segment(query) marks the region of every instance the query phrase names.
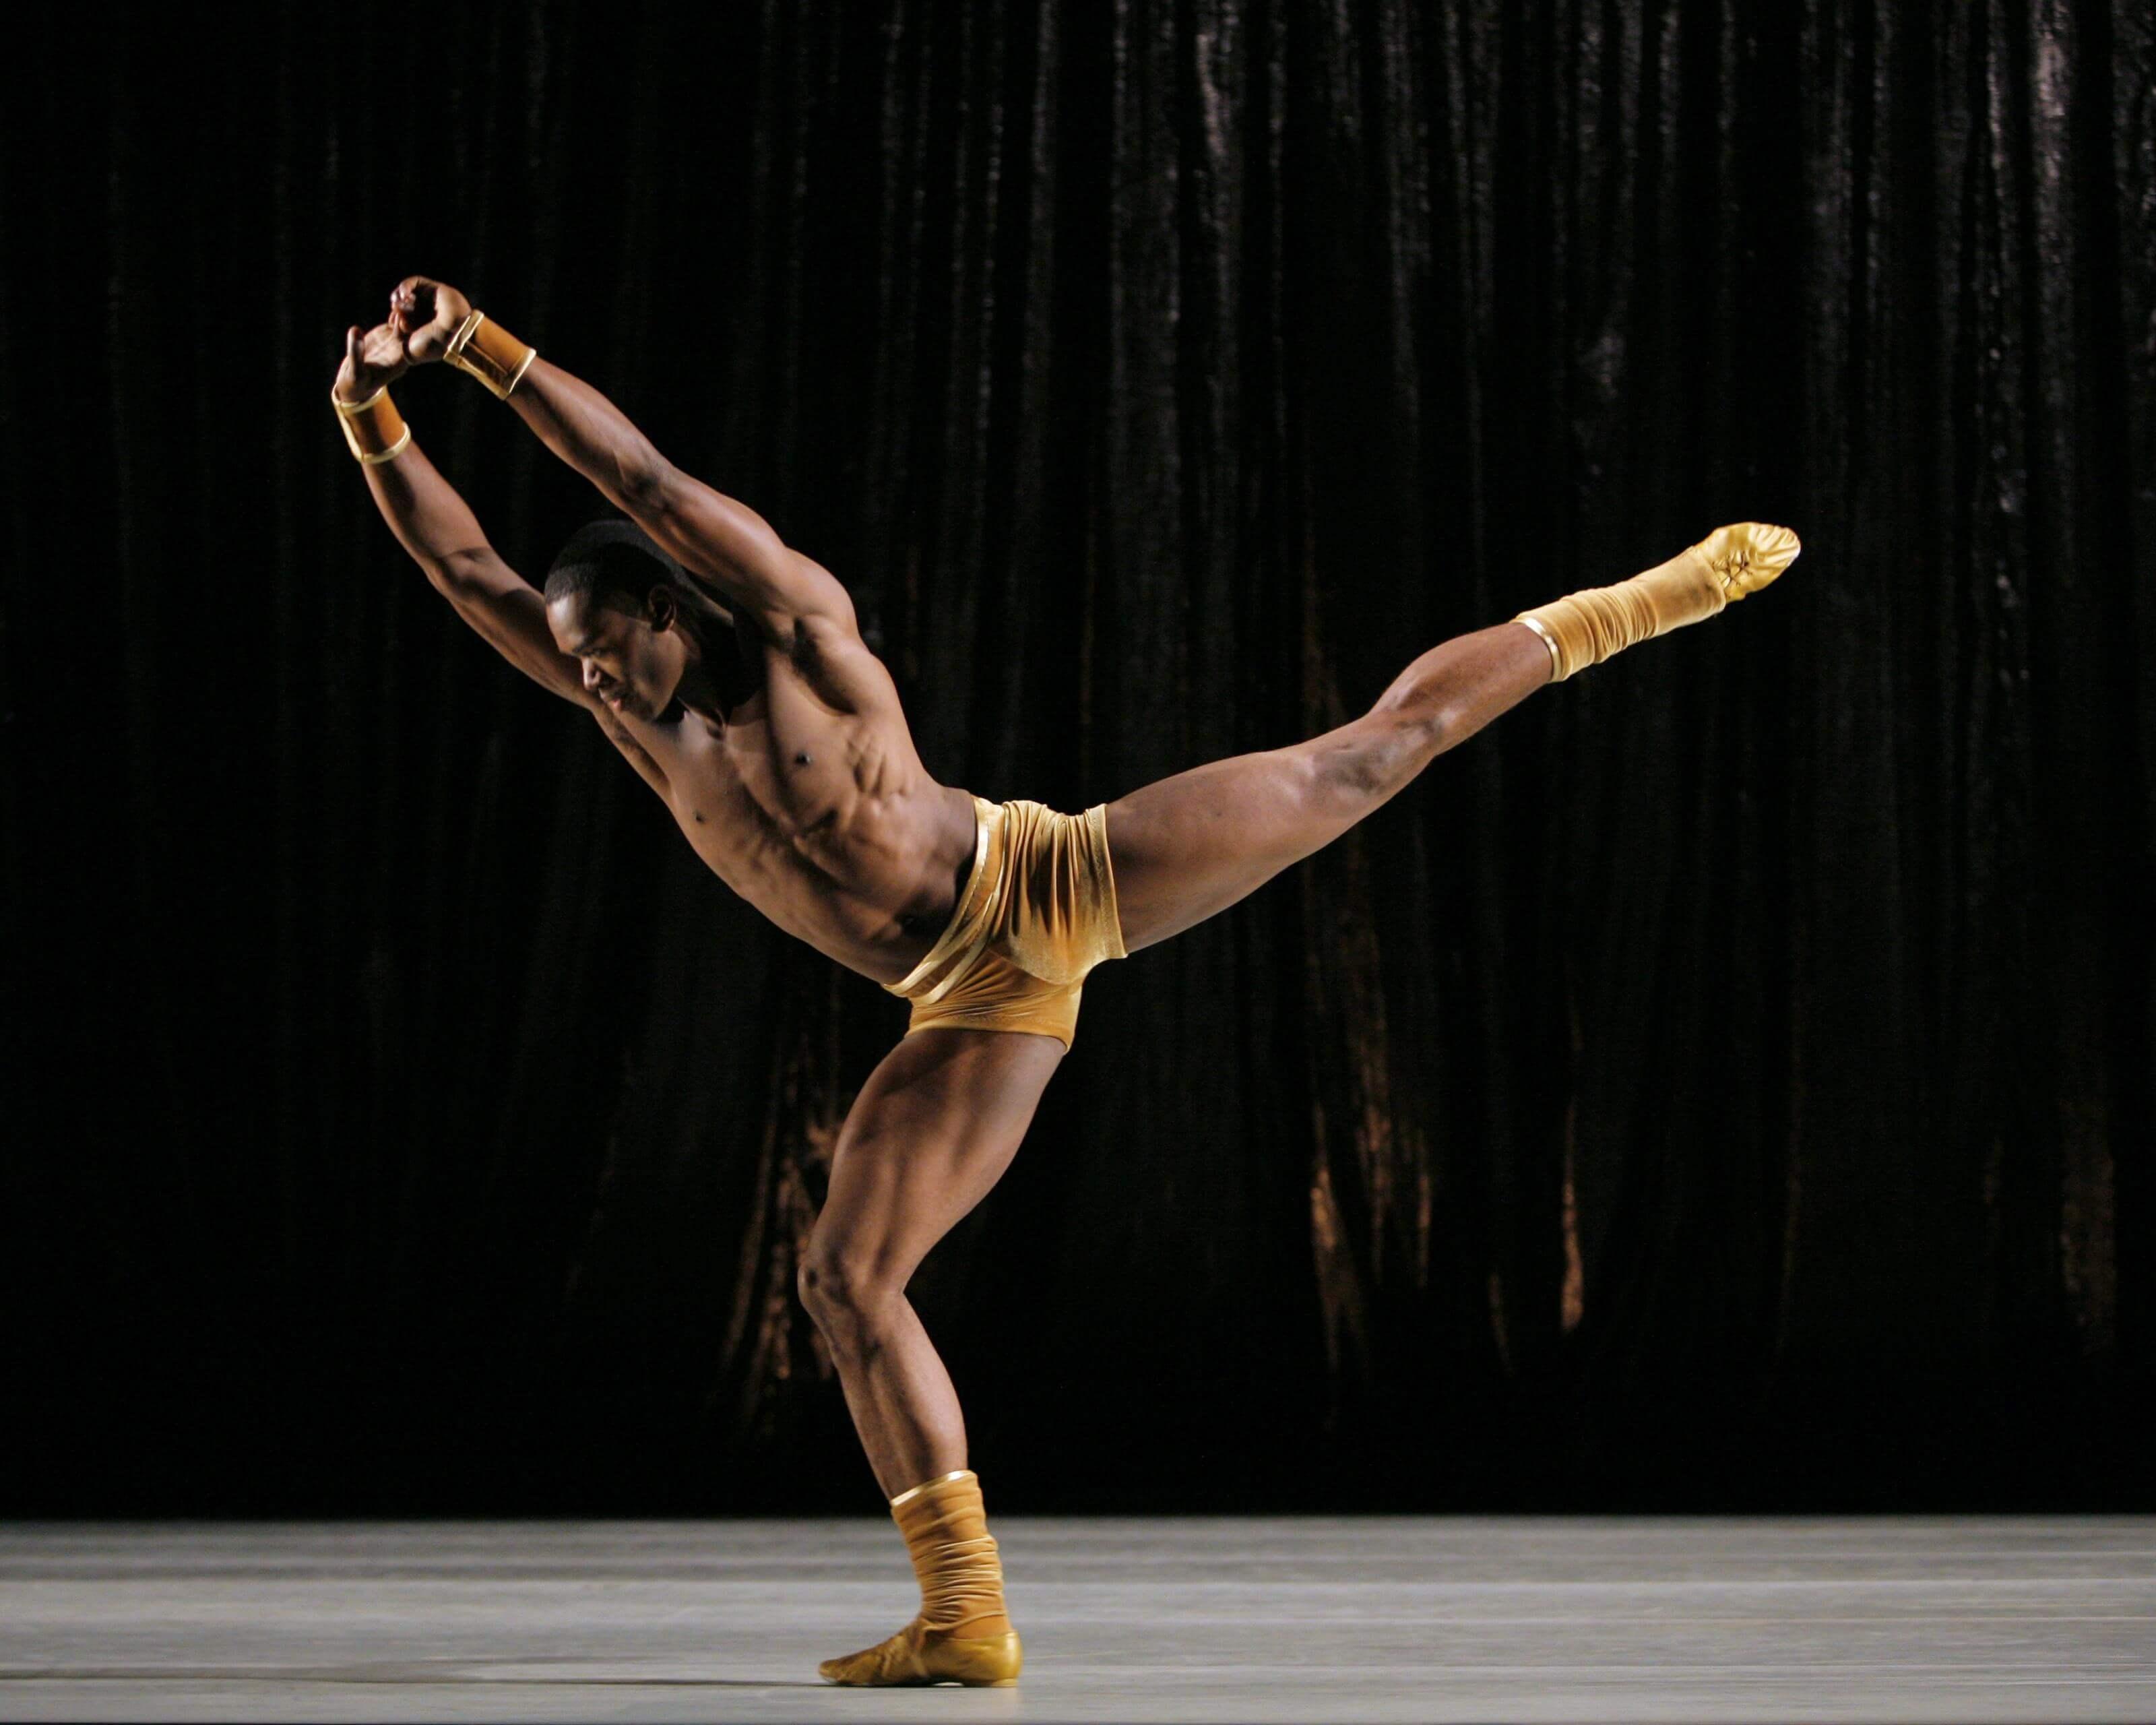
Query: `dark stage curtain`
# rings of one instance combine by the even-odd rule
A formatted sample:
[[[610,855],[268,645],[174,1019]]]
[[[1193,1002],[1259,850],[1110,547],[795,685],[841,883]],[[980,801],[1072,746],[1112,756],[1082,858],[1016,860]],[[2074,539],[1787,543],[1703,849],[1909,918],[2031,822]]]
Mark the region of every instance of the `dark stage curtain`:
[[[11,1513],[875,1510],[875,1494],[791,1284],[839,1121],[905,1009],[775,932],[706,872],[593,726],[501,664],[429,590],[376,518],[325,400],[348,321],[373,322],[400,275],[437,273],[622,403],[675,459],[752,503],[849,583],[935,773],[969,789],[1080,808],[1207,758],[1292,742],[1359,711],[1422,646],[1661,560],[1725,519],[1788,521],[1809,549],[1771,593],[1531,700],[1334,848],[1213,923],[1093,977],[1077,1043],[1009,1177],[928,1262],[914,1291],[968,1400],[976,1463],[1003,1508],[2149,1504],[2134,1398],[2151,1380],[2151,655],[2156,620],[2156,27],[2139,0],[1101,0],[625,7],[540,3],[385,14],[293,7],[245,31],[189,12],[52,8],[16,26],[0,177],[0,531],[5,536],[0,900],[7,973],[3,1509]],[[399,389],[417,435],[527,574],[603,502],[472,382],[436,368]]]

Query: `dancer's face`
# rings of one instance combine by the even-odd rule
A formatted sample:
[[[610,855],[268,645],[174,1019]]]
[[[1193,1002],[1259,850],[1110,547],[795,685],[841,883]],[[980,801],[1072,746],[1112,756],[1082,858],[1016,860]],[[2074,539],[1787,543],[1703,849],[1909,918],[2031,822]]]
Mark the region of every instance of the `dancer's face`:
[[[640,720],[654,721],[672,704],[689,658],[675,599],[662,587],[648,596],[645,616],[634,616],[603,596],[580,594],[559,598],[547,607],[550,630],[561,650],[579,660],[585,689],[612,711]]]

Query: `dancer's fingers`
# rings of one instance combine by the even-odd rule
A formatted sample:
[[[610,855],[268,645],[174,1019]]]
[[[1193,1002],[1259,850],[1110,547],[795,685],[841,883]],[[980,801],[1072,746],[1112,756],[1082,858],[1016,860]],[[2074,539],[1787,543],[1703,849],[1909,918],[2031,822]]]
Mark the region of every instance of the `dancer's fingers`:
[[[429,278],[416,275],[406,278],[398,284],[392,297],[403,311],[409,326],[431,321],[436,309],[434,285]]]
[[[338,370],[332,393],[344,398],[354,398],[352,393],[357,388],[361,373],[361,363],[358,343],[359,331],[357,326],[351,326],[346,331],[345,352]]]

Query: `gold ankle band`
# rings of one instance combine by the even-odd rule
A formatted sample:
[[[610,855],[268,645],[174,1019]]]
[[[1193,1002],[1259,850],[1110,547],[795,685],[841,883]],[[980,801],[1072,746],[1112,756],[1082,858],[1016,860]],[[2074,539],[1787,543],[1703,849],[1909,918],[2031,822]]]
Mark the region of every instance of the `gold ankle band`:
[[[971,1470],[957,1470],[911,1487],[890,1500],[891,1507],[895,1510],[921,1493],[953,1481],[972,1477]]]
[[[1523,614],[1513,619],[1529,628],[1543,642],[1551,660],[1553,680],[1562,680],[1563,677],[1563,660],[1556,639],[1540,619],[1530,614]]]

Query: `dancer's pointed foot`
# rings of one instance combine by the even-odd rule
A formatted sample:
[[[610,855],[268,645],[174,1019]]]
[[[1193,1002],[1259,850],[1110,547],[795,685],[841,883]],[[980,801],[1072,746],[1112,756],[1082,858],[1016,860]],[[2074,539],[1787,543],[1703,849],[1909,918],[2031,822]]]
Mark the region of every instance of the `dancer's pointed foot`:
[[[1793,562],[1802,549],[1798,535],[1786,527],[1756,522],[1743,522],[1720,526],[1690,550],[1706,564],[1727,603],[1736,601],[1768,585]]]
[[[1637,643],[1717,615],[1727,604],[1757,591],[1777,578],[1801,549],[1796,533],[1784,527],[1753,521],[1723,526],[1666,562],[1612,586],[1583,590],[1516,618],[1541,635],[1550,653],[1553,680],[1562,680]]]
[[[960,1638],[926,1628],[917,1617],[896,1635],[875,1646],[852,1655],[824,1661],[818,1669],[824,1681],[837,1685],[864,1686],[915,1686],[952,1681],[969,1686],[1010,1686],[1015,1683],[1022,1664],[1022,1648],[1015,1630],[979,1639]]]

